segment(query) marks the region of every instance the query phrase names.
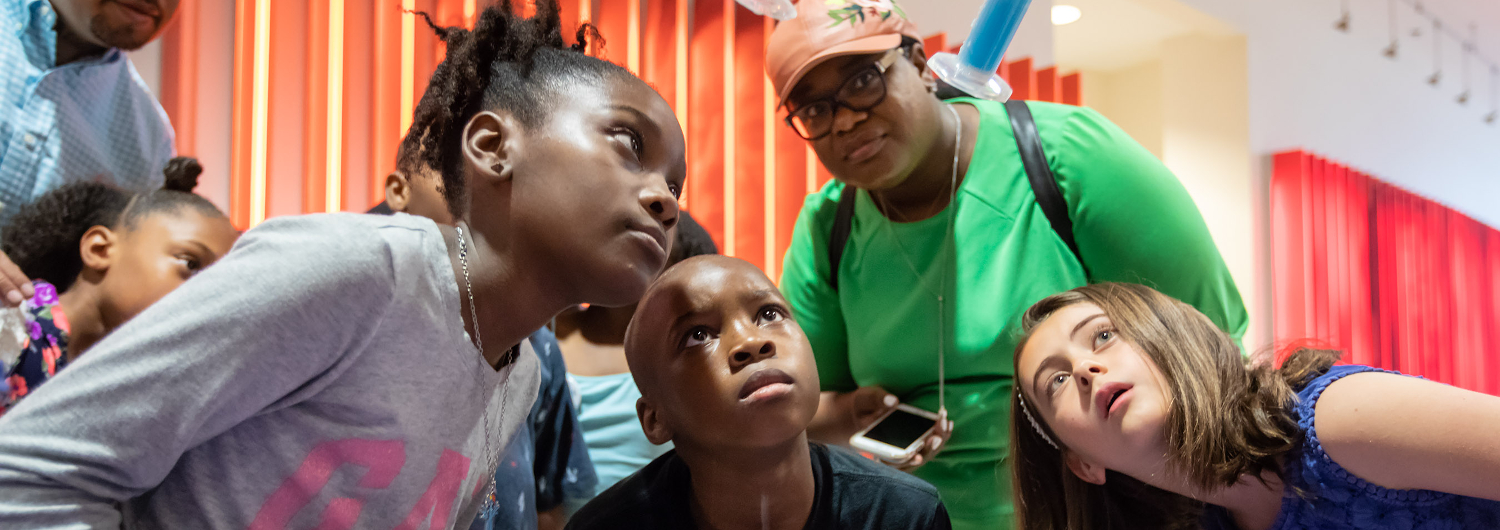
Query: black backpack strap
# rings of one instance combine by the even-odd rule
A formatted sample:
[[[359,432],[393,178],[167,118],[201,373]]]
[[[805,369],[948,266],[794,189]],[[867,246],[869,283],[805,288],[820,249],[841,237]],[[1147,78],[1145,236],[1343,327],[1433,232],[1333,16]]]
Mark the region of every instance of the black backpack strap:
[[[1054,230],[1082,265],[1083,261],[1073,236],[1073,228],[1068,213],[1066,201],[1057,184],[1044,152],[1033,117],[1026,103],[1021,100],[1009,100],[1005,104],[1028,179],[1037,201]]]
[[[838,274],[841,258],[851,232],[852,219],[856,202],[857,188],[846,184],[843,189],[837,206],[836,215],[830,234],[828,249],[828,257],[830,265],[830,284],[834,291],[838,292]]]

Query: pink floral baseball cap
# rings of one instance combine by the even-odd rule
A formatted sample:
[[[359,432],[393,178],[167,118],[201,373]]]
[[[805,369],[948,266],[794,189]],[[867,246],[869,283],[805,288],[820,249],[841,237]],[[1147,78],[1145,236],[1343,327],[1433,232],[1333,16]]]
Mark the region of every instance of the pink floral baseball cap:
[[[781,105],[804,75],[820,63],[834,57],[881,52],[900,46],[903,36],[921,40],[915,26],[906,17],[905,13],[895,0],[802,0],[796,4],[798,17],[777,24],[767,46],[765,66]]]

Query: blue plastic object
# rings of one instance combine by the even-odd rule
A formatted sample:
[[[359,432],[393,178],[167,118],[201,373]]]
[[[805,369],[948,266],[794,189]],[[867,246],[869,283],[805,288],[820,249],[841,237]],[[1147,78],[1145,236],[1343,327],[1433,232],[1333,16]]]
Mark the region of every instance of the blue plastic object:
[[[935,73],[946,83],[975,97],[1002,102],[1008,100],[1013,90],[996,72],[1032,0],[988,0],[984,5],[958,55],[944,52],[936,54],[929,62]]]
[[[769,16],[779,21],[784,21],[797,17],[796,9],[790,0],[737,0],[738,3],[758,15],[765,16]]]

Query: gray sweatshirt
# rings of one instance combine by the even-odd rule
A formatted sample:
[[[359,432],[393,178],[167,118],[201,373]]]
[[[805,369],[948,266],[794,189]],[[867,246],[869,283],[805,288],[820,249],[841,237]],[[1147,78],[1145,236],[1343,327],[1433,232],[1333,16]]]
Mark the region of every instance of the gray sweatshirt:
[[[519,360],[498,372],[485,363],[463,332],[460,295],[444,240],[432,221],[419,217],[336,214],[274,219],[245,234],[227,256],[108,336],[0,419],[0,528],[300,528],[416,529],[468,527],[491,473],[488,453],[499,454],[526,418],[538,389],[539,360],[524,340]]]

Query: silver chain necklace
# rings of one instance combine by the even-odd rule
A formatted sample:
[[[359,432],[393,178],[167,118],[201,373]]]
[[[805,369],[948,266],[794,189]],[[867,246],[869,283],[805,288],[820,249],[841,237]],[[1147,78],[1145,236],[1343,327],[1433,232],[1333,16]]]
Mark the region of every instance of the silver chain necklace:
[[[945,342],[944,338],[945,322],[945,293],[947,276],[946,272],[940,272],[940,279],[937,291],[931,289],[909,255],[893,227],[895,223],[887,217],[884,225],[895,243],[899,252],[922,288],[934,296],[938,305],[937,347],[939,360],[938,373],[939,407],[940,414],[946,409],[945,392]],[[957,176],[960,149],[962,144],[963,124],[952,104],[945,105],[956,122],[956,134],[950,180],[950,201],[945,207],[949,212],[943,246],[940,250],[940,255],[945,255],[952,242],[956,206]],[[887,212],[894,212],[890,205],[881,197],[881,202]]]
[[[479,353],[479,359],[485,369],[493,369],[485,358],[477,312],[468,265],[467,250],[462,222],[455,226],[457,241],[459,245],[459,259],[464,276],[474,334],[474,343]],[[491,446],[491,426],[488,420],[490,399],[486,398],[486,404],[483,414],[485,441],[483,449],[486,457],[487,485],[479,512],[486,512],[497,503],[495,473],[499,463],[498,459],[499,455]],[[502,398],[499,419],[502,429],[504,424],[505,404],[508,397],[507,390],[509,376],[500,388]],[[498,364],[502,366],[514,360],[518,349],[513,347]]]

